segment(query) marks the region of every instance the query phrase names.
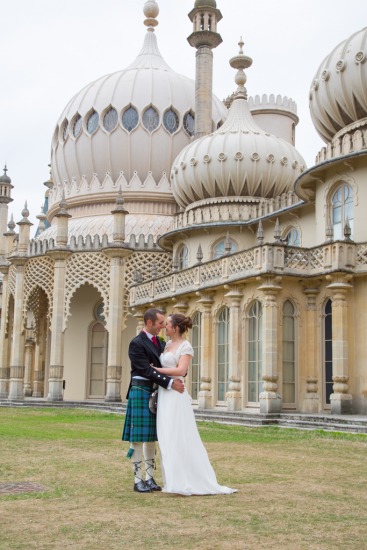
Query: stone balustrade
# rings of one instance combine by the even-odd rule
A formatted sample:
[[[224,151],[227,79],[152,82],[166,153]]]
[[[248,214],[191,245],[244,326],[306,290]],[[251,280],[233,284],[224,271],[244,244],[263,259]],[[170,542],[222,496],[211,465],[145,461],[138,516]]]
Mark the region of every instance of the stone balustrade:
[[[347,271],[351,273],[367,271],[367,243],[358,244],[342,241],[335,241],[321,246],[307,249],[286,246],[282,244],[266,244],[225,256],[221,258],[161,277],[132,286],[130,290],[130,306],[137,306],[169,298],[173,295],[178,295],[210,289],[225,284],[238,282],[265,274],[286,275],[306,277],[313,277],[339,271]]]

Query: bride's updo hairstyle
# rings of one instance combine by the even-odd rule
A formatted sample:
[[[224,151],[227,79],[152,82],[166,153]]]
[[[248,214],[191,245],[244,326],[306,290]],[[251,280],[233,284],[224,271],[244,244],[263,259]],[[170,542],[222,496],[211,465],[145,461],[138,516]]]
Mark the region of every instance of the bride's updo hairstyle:
[[[171,319],[171,323],[173,328],[178,328],[180,335],[192,328],[193,325],[191,317],[187,317],[182,314],[178,313],[176,313],[169,315],[169,317]]]

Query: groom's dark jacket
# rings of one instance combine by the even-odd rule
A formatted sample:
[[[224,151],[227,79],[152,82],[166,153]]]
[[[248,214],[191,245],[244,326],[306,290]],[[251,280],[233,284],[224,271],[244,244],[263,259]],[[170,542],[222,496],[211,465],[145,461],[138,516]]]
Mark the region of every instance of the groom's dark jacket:
[[[159,358],[164,348],[164,344],[158,337],[158,349],[144,331],[141,331],[130,343],[128,352],[131,363],[131,378],[138,376],[143,377],[151,381],[151,386],[152,390],[154,382],[166,389],[171,379],[171,377],[159,373],[151,367],[151,364],[157,368],[162,367]],[[129,388],[127,395],[128,396],[131,386],[131,382]]]

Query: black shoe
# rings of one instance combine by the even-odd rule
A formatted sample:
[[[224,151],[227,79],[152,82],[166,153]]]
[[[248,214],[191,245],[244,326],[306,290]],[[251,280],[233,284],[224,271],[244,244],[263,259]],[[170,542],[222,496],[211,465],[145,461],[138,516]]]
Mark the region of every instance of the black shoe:
[[[142,480],[137,483],[134,484],[134,491],[141,493],[146,493],[151,492],[152,489],[147,485],[145,481]]]
[[[146,486],[152,491],[160,491],[162,490],[160,486],[158,486],[153,478],[149,478],[151,479],[145,481]]]

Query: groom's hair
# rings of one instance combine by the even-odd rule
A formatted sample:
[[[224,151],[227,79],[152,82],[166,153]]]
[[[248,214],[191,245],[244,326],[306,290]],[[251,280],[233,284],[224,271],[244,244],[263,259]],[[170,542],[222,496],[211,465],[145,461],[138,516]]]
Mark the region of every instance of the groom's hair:
[[[154,324],[157,319],[158,314],[164,315],[163,311],[157,308],[149,308],[145,313],[143,318],[144,320],[144,324],[146,325],[148,320],[151,320],[153,324]]]

